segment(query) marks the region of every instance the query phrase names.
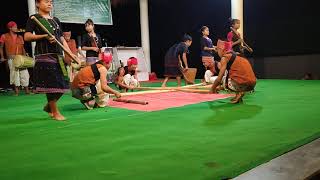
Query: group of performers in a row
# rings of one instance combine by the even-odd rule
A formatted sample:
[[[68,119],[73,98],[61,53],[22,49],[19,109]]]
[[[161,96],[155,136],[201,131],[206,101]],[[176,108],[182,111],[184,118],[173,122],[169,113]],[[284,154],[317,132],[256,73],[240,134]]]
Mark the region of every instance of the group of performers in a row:
[[[200,29],[202,36],[200,40],[201,50],[201,56],[202,62],[206,70],[203,77],[204,84],[212,84],[211,92],[216,93],[221,90],[229,90],[236,92],[236,96],[231,100],[231,103],[237,103],[241,102],[245,92],[254,90],[256,79],[254,72],[251,65],[244,55],[245,51],[252,52],[251,48],[243,45],[244,42],[237,30],[240,28],[240,20],[236,19],[230,19],[230,27],[231,31],[227,34],[226,40],[219,39],[216,46],[214,46],[213,41],[209,38],[210,32],[208,27],[204,26]],[[181,84],[181,76],[185,76],[185,74],[189,68],[187,58],[188,49],[192,42],[192,37],[188,35],[185,35],[180,43],[175,44],[171,47],[170,47],[165,56],[165,69],[164,73],[165,79],[161,87],[165,87],[167,82],[171,77],[176,78],[179,87]],[[221,60],[214,60],[214,53],[218,54]]]
[[[114,94],[117,98],[122,97],[120,92],[109,87],[107,80],[107,71],[111,66],[113,57],[111,52],[101,52],[102,44],[101,37],[94,30],[94,23],[89,18],[85,23],[85,28],[87,32],[83,37],[80,49],[86,51],[85,64],[78,55],[81,52],[70,39],[71,33],[62,31],[61,24],[58,18],[49,16],[53,6],[52,0],[36,0],[37,14],[30,16],[27,22],[24,37],[24,41],[36,42],[35,50],[34,54],[35,62],[33,69],[33,82],[36,92],[46,94],[47,102],[44,106],[43,110],[47,112],[49,116],[56,120],[65,120],[65,118],[60,112],[58,108],[57,103],[63,94],[71,89],[72,96],[80,100],[83,105],[88,109],[106,106],[110,94]],[[250,64],[247,59],[240,56],[232,50],[239,44],[241,44],[241,40],[237,41],[224,41],[218,40],[217,46],[213,46],[212,40],[209,37],[209,28],[204,26],[201,30],[203,36],[201,40],[202,56],[203,65],[208,69],[205,79],[208,83],[212,83],[212,92],[216,93],[219,89],[221,83],[225,82],[225,87],[238,93],[232,101],[234,103],[240,102],[245,92],[252,90],[256,84],[256,79]],[[192,38],[186,34],[181,43],[170,48],[167,53],[165,59],[165,78],[163,86],[170,77],[176,77],[180,86],[181,73],[188,71],[188,67],[187,56],[188,48],[192,43]],[[137,78],[137,70],[138,60],[132,57],[127,60],[127,66],[119,67],[115,81],[116,85],[121,89],[128,90],[139,86],[139,82]],[[67,65],[78,71],[75,75],[71,77],[71,84],[67,70]],[[220,62],[214,61],[213,54],[215,51],[221,58]],[[213,81],[211,76],[217,76]],[[235,38],[230,35],[231,39]],[[221,81],[225,77],[225,81]]]

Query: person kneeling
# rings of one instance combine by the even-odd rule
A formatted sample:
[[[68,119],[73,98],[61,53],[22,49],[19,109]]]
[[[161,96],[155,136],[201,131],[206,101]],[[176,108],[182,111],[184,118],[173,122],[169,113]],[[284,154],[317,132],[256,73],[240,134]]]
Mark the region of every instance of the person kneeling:
[[[218,77],[214,82],[211,91],[216,94],[218,90],[217,88],[221,83],[223,75],[224,75],[226,70],[228,71],[228,75],[225,81],[226,87],[232,91],[236,92],[236,96],[231,101],[231,103],[237,103],[241,102],[245,92],[252,91],[256,84],[256,78],[250,63],[247,59],[239,56],[234,52],[230,51],[232,44],[229,42],[218,40],[217,44],[217,48],[218,54],[221,58],[221,66],[220,71]]]
[[[114,94],[117,98],[121,97],[120,92],[114,90],[107,85],[107,70],[110,68],[112,60],[112,55],[109,53],[104,53],[101,60],[89,66],[87,66],[81,69],[74,78],[71,87],[73,97],[80,100],[81,103],[88,109],[92,109],[95,107],[105,107],[107,104],[110,96],[106,93]]]

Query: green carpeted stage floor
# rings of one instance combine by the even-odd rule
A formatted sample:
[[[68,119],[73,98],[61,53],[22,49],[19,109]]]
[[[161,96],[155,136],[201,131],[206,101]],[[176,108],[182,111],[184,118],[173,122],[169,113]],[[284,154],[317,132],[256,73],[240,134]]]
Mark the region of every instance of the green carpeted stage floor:
[[[64,95],[59,103],[62,113],[69,119],[65,122],[58,122],[51,119],[41,110],[45,103],[45,96],[40,94],[13,96],[7,93],[0,93],[0,144],[0,180],[7,180],[177,180],[210,180],[234,177],[271,159],[320,137],[320,81],[286,80],[258,80],[255,92],[245,96],[243,104],[232,105],[228,103],[229,99],[207,102],[153,112],[142,112],[123,109],[109,108],[103,108],[86,111],[81,103],[68,94]],[[160,86],[159,82],[152,86]],[[169,84],[174,85],[175,81]]]

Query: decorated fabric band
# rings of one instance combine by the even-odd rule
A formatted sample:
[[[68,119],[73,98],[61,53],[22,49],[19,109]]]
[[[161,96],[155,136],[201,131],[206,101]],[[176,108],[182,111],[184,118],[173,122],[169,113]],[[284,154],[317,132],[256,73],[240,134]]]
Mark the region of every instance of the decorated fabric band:
[[[52,25],[44,18],[39,18],[40,23],[52,34],[54,33],[54,31]]]
[[[58,56],[58,61],[63,74],[65,80],[68,81],[69,81],[69,77],[65,66],[64,64],[64,60],[62,56]]]

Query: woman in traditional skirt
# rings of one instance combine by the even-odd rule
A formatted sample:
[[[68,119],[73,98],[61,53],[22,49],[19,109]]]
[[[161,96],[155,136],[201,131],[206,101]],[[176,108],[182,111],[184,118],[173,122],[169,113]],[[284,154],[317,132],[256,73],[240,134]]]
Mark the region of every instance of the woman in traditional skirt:
[[[65,120],[65,118],[60,112],[57,106],[57,102],[64,93],[69,90],[69,82],[68,75],[66,69],[66,63],[63,58],[62,48],[55,42],[59,40],[67,50],[71,52],[63,36],[60,22],[58,18],[49,16],[53,6],[53,5],[51,0],[36,0],[36,5],[38,9],[38,14],[32,15],[35,17],[49,30],[54,37],[49,36],[46,32],[41,29],[33,19],[29,18],[26,25],[26,32],[24,36],[25,41],[36,41],[35,52],[35,64],[33,73],[35,90],[39,93],[45,93],[47,98],[47,104],[44,106],[43,110],[47,112],[54,120]],[[75,55],[72,57],[79,62],[79,61]]]
[[[214,61],[213,52],[217,51],[216,50],[216,47],[214,47],[212,40],[208,37],[210,34],[209,28],[206,26],[204,26],[200,29],[202,36],[200,40],[201,50],[201,54],[202,62],[204,63],[206,61]]]
[[[182,74],[181,70],[187,71],[188,69],[188,65],[187,58],[188,48],[192,43],[192,37],[188,35],[184,35],[182,42],[175,44],[174,45],[170,47],[165,56],[165,69],[164,74],[165,78],[162,84],[162,87],[166,87],[166,84],[170,77],[175,77],[177,81],[178,86],[181,86],[181,78]],[[183,68],[182,64],[182,60],[185,67]]]
[[[217,88],[221,83],[221,82],[226,70],[229,72],[226,78],[225,86],[230,90],[236,92],[236,96],[231,101],[231,103],[238,103],[242,101],[242,98],[245,94],[245,92],[252,91],[256,84],[256,78],[250,63],[247,59],[237,55],[235,52],[231,51],[232,43],[224,41],[218,40],[217,46],[217,50],[218,54],[221,58],[221,64],[220,71],[218,77],[214,82],[212,86],[212,92],[216,94],[218,90]]]

